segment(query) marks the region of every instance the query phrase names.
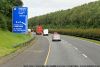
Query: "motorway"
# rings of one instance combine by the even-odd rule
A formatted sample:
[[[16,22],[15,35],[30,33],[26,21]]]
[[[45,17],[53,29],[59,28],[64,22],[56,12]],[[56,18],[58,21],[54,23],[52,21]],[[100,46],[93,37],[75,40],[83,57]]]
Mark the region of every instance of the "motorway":
[[[61,42],[52,42],[52,36],[51,34],[48,36],[43,36],[41,35],[37,36],[37,41],[30,47],[26,49],[20,54],[7,62],[5,64],[1,64],[0,67],[25,67],[25,66],[27,67],[33,65],[99,65],[100,63],[100,46],[94,43],[87,41],[83,40],[73,37],[69,36],[61,35]]]

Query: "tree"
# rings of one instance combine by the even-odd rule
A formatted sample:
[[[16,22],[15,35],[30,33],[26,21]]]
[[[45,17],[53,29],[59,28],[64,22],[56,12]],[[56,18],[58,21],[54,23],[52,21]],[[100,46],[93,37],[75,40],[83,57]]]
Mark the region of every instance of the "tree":
[[[34,24],[34,26],[38,24],[39,23],[43,24],[45,27],[49,27],[54,28],[52,27],[57,28],[100,28],[100,1],[94,1],[96,2],[91,2],[87,4],[82,5],[71,9],[66,10],[62,10],[50,13],[45,15],[34,17],[29,19],[29,24],[30,26]]]
[[[14,6],[22,6],[23,5],[23,2],[21,0],[0,0],[0,14],[2,14],[2,15],[0,15],[1,19],[0,20],[1,21],[0,24],[2,28],[2,24],[4,26],[7,26],[3,28],[7,28],[8,30],[12,31],[12,9]],[[5,20],[4,19],[5,19]],[[4,21],[3,20],[4,20]]]

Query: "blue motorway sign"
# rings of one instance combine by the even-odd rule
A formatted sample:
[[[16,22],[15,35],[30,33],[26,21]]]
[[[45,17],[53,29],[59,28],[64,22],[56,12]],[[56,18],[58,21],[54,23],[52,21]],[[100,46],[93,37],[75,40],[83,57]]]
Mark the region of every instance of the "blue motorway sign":
[[[28,25],[27,21],[28,23],[28,8],[26,7],[13,7],[12,10],[12,32],[17,33],[26,33],[27,31]]]

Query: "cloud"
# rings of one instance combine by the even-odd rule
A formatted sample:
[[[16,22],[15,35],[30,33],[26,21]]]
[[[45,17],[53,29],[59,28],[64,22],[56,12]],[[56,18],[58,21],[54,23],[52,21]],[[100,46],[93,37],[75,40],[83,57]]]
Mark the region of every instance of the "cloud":
[[[22,0],[24,4],[25,7],[28,7],[29,11],[29,18],[32,17],[45,14],[51,12],[52,12],[63,9],[65,10],[66,9],[72,8],[79,5],[93,1],[97,1],[95,0]]]

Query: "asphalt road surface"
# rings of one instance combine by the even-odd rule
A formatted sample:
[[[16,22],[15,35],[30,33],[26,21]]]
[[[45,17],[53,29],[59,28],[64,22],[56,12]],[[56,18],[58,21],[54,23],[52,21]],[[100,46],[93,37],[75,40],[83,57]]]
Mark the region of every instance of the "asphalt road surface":
[[[27,49],[16,57],[8,62],[0,66],[1,67],[24,67],[26,64],[26,66],[29,65],[100,65],[100,46],[94,43],[83,40],[76,38],[68,36],[62,35],[61,36],[61,42],[52,42],[52,35],[48,35],[50,36],[37,36],[38,40],[37,41],[34,45]]]
[[[99,46],[94,43],[88,42],[89,41],[80,40],[80,39],[68,36],[66,36],[62,35],[61,37],[62,41],[60,42],[52,42],[51,37],[52,36],[46,37],[49,39],[51,46],[50,45],[50,50],[48,60],[46,64],[47,65],[99,65],[100,63],[100,46]]]
[[[10,60],[6,63],[5,64],[1,64],[0,67],[32,67],[32,65],[43,65],[45,61],[48,51],[49,46],[49,42],[46,38],[39,36],[38,37],[38,38],[35,44],[29,48],[28,48],[25,50],[20,54],[14,58]]]

